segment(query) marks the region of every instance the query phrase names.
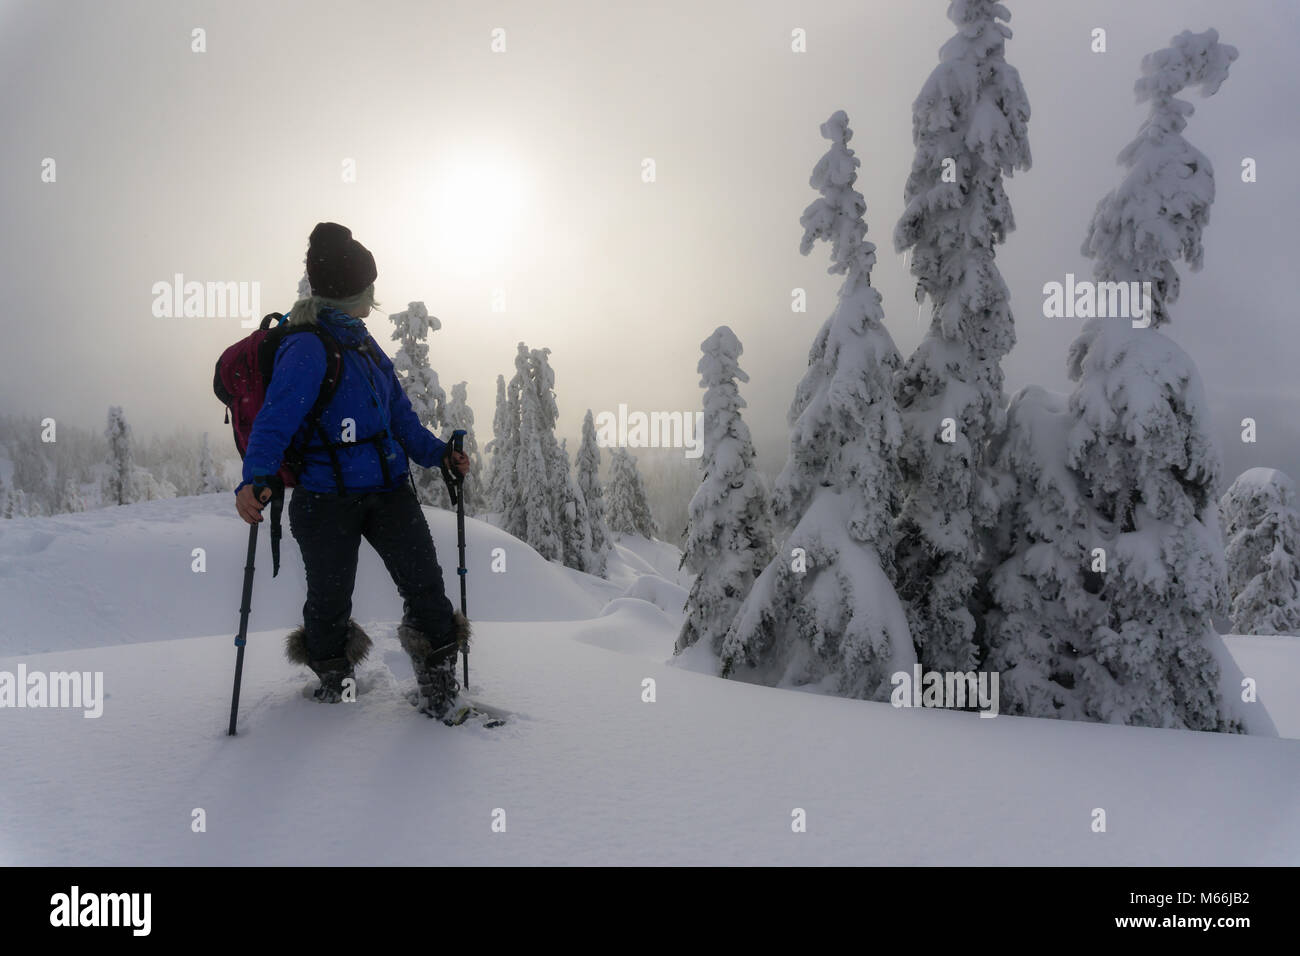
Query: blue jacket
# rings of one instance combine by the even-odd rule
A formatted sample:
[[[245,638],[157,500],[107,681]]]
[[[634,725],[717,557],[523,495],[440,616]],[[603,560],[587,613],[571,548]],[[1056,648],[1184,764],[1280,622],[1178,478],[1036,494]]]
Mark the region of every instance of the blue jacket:
[[[343,441],[343,419],[350,418],[355,422],[354,443],[335,448],[347,493],[393,490],[406,480],[409,469],[408,457],[424,467],[439,467],[446,445],[421,424],[400,384],[392,364],[360,321],[329,310],[320,312],[319,327],[343,345],[343,372],[336,392],[319,418],[332,443]],[[307,417],[320,391],[326,370],[326,349],[317,336],[305,331],[287,336],[276,352],[273,373],[265,400],[255,419],[244,458],[242,487],[258,477],[275,475],[281,467],[286,449],[294,439],[305,450],[304,465],[297,478],[300,486],[312,492],[336,493],[337,485],[329,453]],[[367,341],[374,359],[349,347]],[[386,456],[390,481],[385,484],[379,454]],[[390,437],[374,443],[364,440],[386,429]]]

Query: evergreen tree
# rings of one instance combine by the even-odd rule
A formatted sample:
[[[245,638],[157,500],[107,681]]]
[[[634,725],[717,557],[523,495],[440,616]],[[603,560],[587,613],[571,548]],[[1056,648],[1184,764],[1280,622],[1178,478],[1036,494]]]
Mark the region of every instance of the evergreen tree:
[[[602,577],[606,575],[608,557],[612,547],[610,531],[606,523],[604,493],[599,477],[600,451],[597,442],[592,412],[589,408],[584,418],[582,429],[582,438],[576,461],[576,480],[587,509],[591,551],[588,572]]]
[[[607,488],[607,525],[612,532],[619,534],[635,534],[650,538],[658,537],[659,529],[651,513],[644,483],[636,466],[636,459],[628,453],[626,449],[616,448],[611,453],[611,473]]]
[[[453,384],[451,399],[445,409],[445,440],[450,441],[451,433],[457,429],[465,430],[463,449],[471,464],[470,472],[461,486],[465,498],[464,505],[465,513],[469,515],[481,515],[486,506],[483,490],[484,477],[474,429],[474,413],[467,403],[467,382]]]
[[[429,366],[429,347],[426,341],[429,334],[442,328],[440,320],[429,314],[423,302],[409,302],[409,309],[389,315],[395,327],[391,338],[401,344],[393,359],[394,368],[414,411],[423,425],[435,434],[441,434],[446,414],[446,395],[439,383],[438,374]],[[440,469],[428,469],[411,462],[411,471],[422,500],[438,507],[448,508],[449,500]]]
[[[1094,261],[1094,275],[1098,281],[1150,282],[1152,287],[1152,328],[1169,322],[1168,306],[1179,298],[1179,278],[1173,264],[1181,257],[1193,271],[1199,270],[1203,260],[1202,231],[1208,223],[1215,192],[1213,170],[1208,158],[1184,139],[1182,133],[1195,107],[1176,96],[1187,86],[1199,86],[1204,97],[1214,94],[1227,77],[1229,66],[1238,57],[1236,48],[1218,42],[1218,33],[1212,29],[1197,35],[1187,30],[1172,39],[1171,46],[1146,56],[1142,62],[1142,76],[1135,85],[1138,103],[1151,102],[1150,112],[1135,138],[1117,157],[1127,171],[1122,183],[1099,202],[1081,251]]]
[[[1235,632],[1243,634],[1300,634],[1300,515],[1296,509],[1295,486],[1289,477],[1276,469],[1253,468],[1238,476],[1220,501],[1220,508],[1227,544],[1225,554],[1231,603],[1230,615]]]
[[[224,483],[219,476],[211,455],[207,431],[202,434],[202,440],[198,470],[197,494],[206,494],[218,492],[225,490]]]
[[[556,462],[558,473],[554,478],[560,490],[559,510],[558,514],[563,550],[563,562],[566,566],[582,571],[592,573],[593,560],[591,530],[587,504],[579,486],[571,471],[571,465],[566,440],[560,443]]]
[[[1229,718],[1218,690],[1219,668],[1207,644],[1215,637],[1211,615],[1226,607],[1227,586],[1217,508],[1220,463],[1199,374],[1191,358],[1154,328],[1135,328],[1125,319],[1093,319],[1070,348],[1068,371],[1076,386],[1070,398],[1069,465],[1080,477],[1110,562],[1100,587],[1107,620],[1092,635],[1081,662],[1085,709],[1094,720],[1206,730],[1240,729]],[[1178,286],[1170,261],[1181,253],[1194,270],[1201,266],[1201,229],[1207,221],[1214,180],[1208,163],[1180,137],[1192,106],[1173,95],[1188,85],[1200,85],[1207,96],[1219,87],[1237,53],[1210,30],[1202,34],[1182,33],[1169,48],[1145,57],[1136,89],[1139,101],[1151,100],[1151,114],[1135,142],[1121,152],[1121,163],[1131,168],[1123,186],[1100,203],[1083,249],[1097,258],[1096,277],[1121,276],[1154,283],[1152,326],[1165,321]],[[1102,241],[1141,215],[1136,241]]]
[[[59,503],[57,509],[57,513],[80,513],[86,510],[80,491],[75,480],[67,477],[62,483]]]
[[[104,433],[109,445],[108,469],[104,477],[103,499],[106,504],[123,505],[136,500],[135,477],[136,470],[132,460],[131,439],[131,429],[120,406],[114,406],[109,409],[107,426]]]
[[[531,388],[528,367],[528,357],[526,347],[516,355],[516,372],[507,386],[507,407],[510,418],[510,432],[508,458],[502,460],[511,481],[501,486],[501,496],[502,527],[515,537],[525,538],[527,533],[527,513],[523,477],[521,472],[523,453],[521,426],[523,410],[522,396],[526,385]]]
[[[42,442],[38,436],[38,428],[23,428],[16,437],[12,449],[13,472],[12,479],[14,487],[23,491],[27,516],[36,516],[55,513],[58,498],[57,487],[51,483],[49,469],[51,457],[58,449],[58,445]]]
[[[880,295],[869,283],[876,247],[866,239],[865,202],[854,187],[859,162],[848,145],[853,135],[844,112],[839,110],[820,129],[832,145],[815,168],[809,183],[822,194],[803,212],[801,252],[806,255],[817,240],[831,242],[831,274],[844,275],[835,309],[814,338],[807,371],[797,387],[789,413],[790,452],[773,491],[773,513],[780,529],[791,529],[781,550],[760,573],[721,643],[722,674],[769,684],[819,685],[845,697],[888,699],[892,673],[910,668],[915,659],[904,611],[888,577],[893,504],[898,477],[893,460],[902,438],[902,425],[890,383],[901,359],[884,325]]]
[[[1091,634],[1104,623],[1105,608],[1098,595],[1103,574],[1091,570],[1097,560],[1092,550],[1103,540],[1080,477],[1068,468],[1066,443],[1072,424],[1067,398],[1030,385],[1012,398],[1004,431],[990,447],[990,461],[1000,483],[1001,511],[992,551],[1003,558],[989,576],[990,607],[987,612],[986,630],[990,651],[984,667],[1000,675],[1000,709],[1010,714],[1069,719],[1087,719],[1079,659],[1091,642]]]
[[[729,326],[720,326],[701,344],[702,356],[697,365],[704,394],[702,481],[690,504],[687,537],[681,563],[696,575],[687,599],[685,620],[674,649],[678,653],[702,639],[718,654],[727,631],[756,576],[774,555],[766,496],[754,464],[755,455],[749,430],[740,413],[747,403],[740,397],[737,382],[750,380],[738,363],[744,348]]]
[[[910,250],[917,300],[932,302],[932,320],[926,335],[894,382],[905,428],[900,458],[904,492],[898,519],[895,577],[921,662],[928,670],[968,671],[977,660],[976,621],[972,613],[981,535],[995,523],[997,505],[985,473],[985,445],[1002,428],[1004,411],[1002,360],[1016,342],[1008,290],[995,264],[995,248],[1015,226],[1003,179],[1032,164],[1027,132],[1030,109],[1018,72],[1004,60],[1010,13],[997,0],[951,0],[947,14],[959,30],[940,50],[940,63],[929,76],[913,106],[914,163],[905,190],[906,207],[894,234],[896,250]]]
[[[506,396],[505,376],[498,375],[493,427],[493,438],[484,447],[485,454],[491,455],[491,466],[487,490],[487,503],[490,510],[497,513],[504,513],[506,509],[506,492],[514,484],[513,463],[517,453],[518,421],[511,413],[511,408]]]
[[[519,412],[519,440],[514,468],[515,484],[509,493],[506,530],[525,541],[547,560],[563,560],[563,549],[556,506],[559,497],[551,478],[556,466],[556,455],[554,429],[557,412],[553,391],[554,379],[545,358],[550,349],[530,350],[521,341],[517,349],[515,377],[511,384],[512,397],[517,396]]]

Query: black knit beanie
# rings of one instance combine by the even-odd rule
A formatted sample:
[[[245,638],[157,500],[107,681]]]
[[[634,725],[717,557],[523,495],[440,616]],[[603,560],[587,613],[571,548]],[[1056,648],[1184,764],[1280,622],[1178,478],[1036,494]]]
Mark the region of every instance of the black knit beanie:
[[[353,238],[350,229],[333,222],[317,223],[310,236],[306,267],[312,295],[333,299],[347,299],[359,294],[376,280],[377,271],[373,255],[363,245]]]

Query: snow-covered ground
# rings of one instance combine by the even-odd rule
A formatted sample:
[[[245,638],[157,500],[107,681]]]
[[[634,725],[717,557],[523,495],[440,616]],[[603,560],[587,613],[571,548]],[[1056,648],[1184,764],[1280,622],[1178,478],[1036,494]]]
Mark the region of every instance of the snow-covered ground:
[[[0,864],[612,863],[617,864],[1296,864],[1300,858],[1300,741],[921,711],[721,680],[670,657],[685,585],[672,547],[631,537],[620,541],[607,583],[543,561],[525,545],[483,522],[469,521],[469,610],[477,628],[470,663],[474,696],[517,713],[503,729],[448,728],[418,716],[402,696],[411,671],[393,635],[401,604],[379,561],[364,545],[354,611],[376,640],[357,704],[325,707],[302,697],[309,676],[280,655],[283,633],[296,622],[304,595],[298,553],[286,529],[282,575],[272,581],[265,533],[261,536],[238,738],[225,736],[246,531],[227,494],[0,523],[0,671],[103,671],[106,697],[101,718],[85,719],[80,710],[0,709],[0,743],[7,765],[0,787]],[[1258,680],[1261,704],[1281,735],[1300,738],[1300,638],[1232,637],[1223,646],[1240,673]],[[455,583],[455,516],[427,508],[448,580]],[[807,812],[807,831],[791,832],[795,808]],[[490,571],[494,548],[504,549],[506,572]],[[1092,832],[1095,807],[1106,811],[1106,833]],[[194,548],[206,550],[206,572],[193,572]],[[654,680],[655,702],[644,702],[646,680]],[[191,830],[201,807],[207,832]]]

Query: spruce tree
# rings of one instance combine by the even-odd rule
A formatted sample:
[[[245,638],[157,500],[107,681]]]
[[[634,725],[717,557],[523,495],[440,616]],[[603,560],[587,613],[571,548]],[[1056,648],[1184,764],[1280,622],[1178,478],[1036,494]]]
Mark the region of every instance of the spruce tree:
[[[467,382],[463,382],[453,385],[451,398],[446,407],[445,416],[445,440],[449,441],[453,430],[462,429],[466,432],[463,441],[463,449],[471,464],[470,471],[460,488],[465,497],[464,508],[467,515],[479,515],[485,510],[486,504],[483,489],[484,477],[474,427],[475,417],[473,411],[467,404]]]
[[[86,511],[85,504],[75,480],[71,478],[66,478],[61,485],[60,497],[56,513],[78,513]]]
[[[131,429],[125,418],[122,407],[114,406],[109,409],[105,436],[108,441],[109,458],[103,484],[103,497],[105,504],[122,505],[130,503],[136,499],[135,474],[131,446]]]
[[[737,382],[750,380],[738,362],[744,348],[729,326],[720,326],[701,344],[702,356],[697,366],[704,391],[702,481],[690,504],[688,530],[681,564],[696,575],[686,602],[684,623],[674,648],[677,653],[703,639],[715,654],[720,652],[724,636],[758,574],[774,556],[768,502],[754,463],[755,454],[749,430],[740,414],[746,402],[740,397]]]
[[[547,560],[563,560],[563,549],[556,509],[559,494],[553,484],[552,472],[557,468],[554,429],[557,411],[553,391],[553,377],[544,358],[549,349],[531,350],[522,342],[517,345],[516,372],[510,388],[517,400],[519,412],[519,439],[514,469],[515,483],[508,496],[506,531],[525,541]]]
[[[905,428],[900,458],[904,492],[898,522],[895,577],[921,662],[928,670],[969,671],[978,657],[975,618],[972,613],[982,534],[995,524],[997,504],[985,472],[986,443],[1001,430],[1004,415],[1003,374],[999,363],[1016,342],[1008,290],[994,262],[995,248],[1015,226],[1003,179],[1032,164],[1027,132],[1030,107],[1017,70],[1005,61],[1005,42],[1011,35],[1007,7],[995,0],[951,0],[947,14],[959,30],[940,50],[940,63],[929,76],[913,106],[914,163],[904,191],[906,207],[893,236],[897,251],[910,250],[918,303],[929,299],[932,309],[930,329],[895,381],[895,391]]]
[[[583,421],[581,442],[576,461],[576,480],[587,509],[591,551],[588,572],[602,577],[606,575],[608,557],[612,547],[610,531],[606,522],[604,492],[599,478],[600,456],[592,412],[589,408]]]
[[[558,517],[561,530],[564,564],[577,570],[592,573],[593,560],[590,521],[586,501],[573,474],[565,440],[560,442],[556,464],[558,473],[553,476],[560,493]]]
[[[225,490],[225,485],[218,473],[212,457],[207,432],[203,432],[198,469],[197,494],[206,494],[218,492]]]
[[[636,459],[624,448],[615,448],[611,455],[611,473],[607,488],[607,524],[611,532],[618,534],[632,534],[650,538],[656,537],[659,533],[658,525],[652,516],[643,480],[636,466]]]
[[[446,414],[446,394],[440,385],[438,375],[429,365],[429,347],[426,340],[429,334],[442,328],[440,320],[429,314],[423,302],[409,302],[409,309],[389,315],[395,327],[391,338],[401,344],[392,359],[395,370],[414,411],[422,424],[435,434],[441,434]],[[411,463],[411,471],[422,500],[439,507],[449,507],[449,498],[439,469],[427,468]]]
[[[1151,327],[1158,327],[1169,321],[1169,306],[1177,300],[1181,286],[1174,264],[1181,258],[1195,272],[1203,265],[1202,231],[1207,224],[1215,193],[1213,169],[1209,159],[1181,135],[1195,107],[1176,96],[1186,87],[1199,87],[1204,97],[1214,94],[1227,77],[1229,67],[1238,55],[1234,47],[1220,43],[1214,29],[1196,35],[1187,30],[1172,39],[1170,47],[1147,55],[1142,62],[1142,75],[1135,86],[1138,103],[1151,102],[1149,114],[1135,138],[1119,153],[1118,161],[1127,171],[1120,185],[1099,201],[1081,251],[1094,261],[1094,275],[1098,281],[1151,282]]]
[[[1235,632],[1243,634],[1300,634],[1300,514],[1296,509],[1295,485],[1286,474],[1271,468],[1252,468],[1238,477],[1221,499],[1220,508],[1227,545],[1225,550],[1231,605],[1230,615]]]
[[[487,508],[502,515],[506,509],[505,497],[507,489],[513,485],[513,465],[516,452],[518,422],[512,415],[506,395],[506,386],[504,376],[498,375],[492,439],[484,446],[484,453],[490,457],[490,469],[487,486]]]
[[[1207,159],[1181,138],[1192,106],[1174,95],[1188,85],[1199,85],[1207,96],[1219,88],[1237,54],[1211,31],[1175,36],[1170,47],[1145,57],[1136,90],[1139,102],[1151,101],[1151,113],[1135,141],[1119,155],[1128,172],[1121,187],[1100,202],[1083,250],[1096,258],[1097,279],[1117,277],[1153,283],[1151,328],[1136,328],[1125,319],[1092,319],[1070,348],[1068,370],[1074,385],[1067,461],[1082,481],[1109,564],[1099,587],[1107,618],[1092,634],[1081,659],[1083,703],[1092,720],[1207,730],[1239,730],[1228,714],[1218,691],[1219,667],[1207,643],[1215,638],[1212,615],[1226,607],[1226,576],[1217,509],[1220,462],[1200,376],[1192,359],[1153,327],[1166,322],[1179,285],[1171,263],[1181,256],[1193,270],[1201,266],[1201,234],[1213,196],[1213,174]]]
[[[1000,709],[1007,714],[1074,719],[1087,719],[1079,659],[1106,615],[1098,593],[1102,576],[1092,566],[1101,567],[1093,550],[1102,539],[1082,479],[1068,467],[1067,442],[1072,423],[1068,398],[1031,385],[1012,397],[1005,429],[990,447],[990,463],[999,480],[1000,517],[990,550],[1001,558],[988,577],[989,604],[985,627],[990,650],[984,667],[1000,675]]]
[[[809,184],[821,194],[803,213],[801,252],[806,255],[818,240],[831,243],[830,273],[844,276],[833,312],[817,333],[789,412],[790,451],[774,488],[772,511],[785,543],[762,571],[721,642],[722,675],[771,684],[818,685],[842,696],[879,700],[889,698],[891,674],[910,667],[915,658],[904,611],[888,577],[892,525],[890,512],[898,479],[894,461],[903,428],[891,389],[892,375],[901,360],[884,325],[880,295],[869,283],[876,247],[866,239],[865,202],[854,187],[859,162],[848,145],[853,135],[844,112],[839,110],[820,129],[832,145],[815,167]]]

